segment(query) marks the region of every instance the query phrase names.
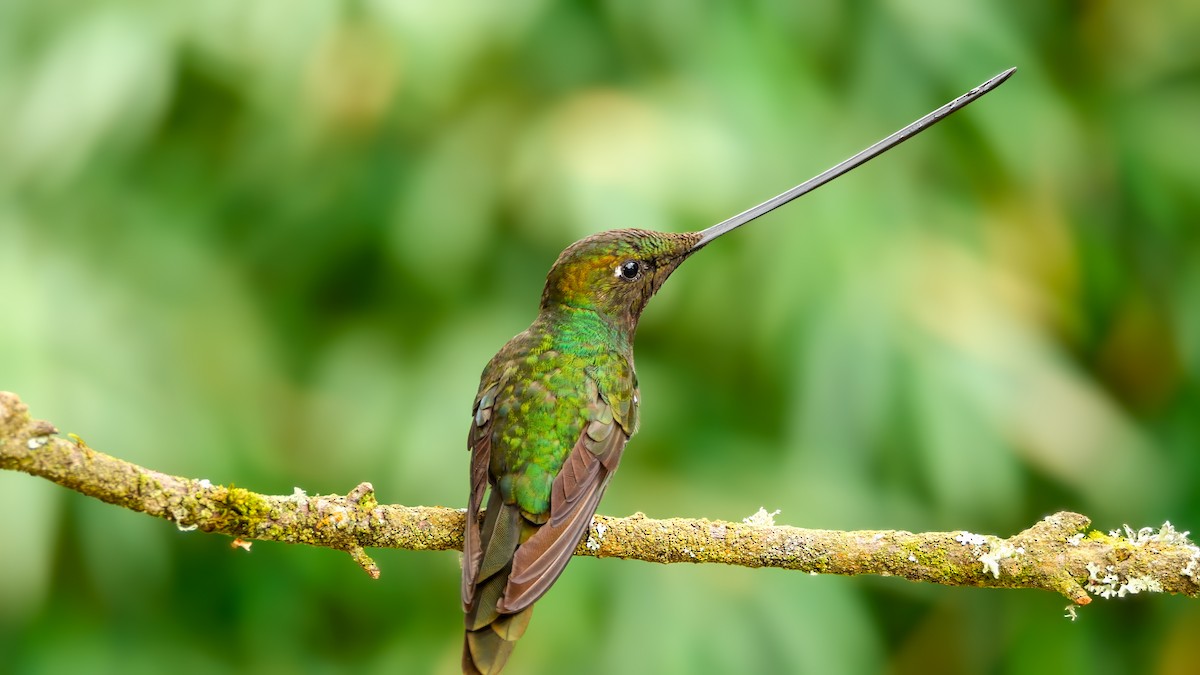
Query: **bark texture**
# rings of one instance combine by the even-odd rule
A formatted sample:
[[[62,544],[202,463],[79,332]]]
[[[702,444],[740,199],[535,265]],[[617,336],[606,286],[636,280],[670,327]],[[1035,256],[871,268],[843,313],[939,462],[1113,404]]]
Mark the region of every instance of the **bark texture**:
[[[1007,538],[966,532],[846,531],[818,530],[775,525],[770,514],[762,511],[740,523],[686,518],[652,519],[640,514],[622,518],[596,515],[574,554],[669,563],[720,563],[749,567],[774,567],[820,574],[892,576],[947,585],[1004,588],[1038,588],[1059,593],[1081,606],[1096,597],[1109,598],[1144,592],[1163,592],[1196,597],[1200,594],[1200,549],[1168,523],[1158,528],[1104,532],[1090,530],[1087,516],[1060,511]],[[91,449],[75,435],[64,440],[50,423],[32,418],[16,394],[0,392],[0,467],[40,477],[99,500],[170,521],[183,529],[226,534],[241,546],[248,539],[303,544],[344,550],[374,578],[381,572],[365,549],[462,550],[465,514],[463,509],[378,504],[371,483],[361,483],[345,495],[308,495],[297,489],[293,495],[273,496],[154,471]]]

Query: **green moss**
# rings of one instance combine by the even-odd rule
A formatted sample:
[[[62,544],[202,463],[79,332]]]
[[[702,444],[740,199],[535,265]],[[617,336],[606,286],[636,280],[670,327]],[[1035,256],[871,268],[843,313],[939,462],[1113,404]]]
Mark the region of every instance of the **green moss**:
[[[211,520],[211,528],[227,532],[253,534],[257,536],[263,520],[271,516],[271,504],[261,496],[244,489],[231,487],[223,491],[217,491],[213,498],[214,504],[217,508],[208,516]]]
[[[163,488],[160,480],[147,473],[142,473],[138,475],[138,489],[141,494],[146,494],[152,492],[161,492]]]
[[[945,550],[935,548],[928,550],[916,543],[902,545],[902,565],[910,565],[909,555],[916,559],[917,564],[934,571],[935,575],[942,579],[961,579],[963,575],[960,569],[948,559]]]
[[[227,503],[230,509],[248,518],[256,518],[270,511],[269,503],[259,495],[241,488],[229,488],[227,495]]]
[[[358,500],[358,509],[363,512],[369,512],[373,510],[379,505],[376,497],[374,491],[368,491]]]

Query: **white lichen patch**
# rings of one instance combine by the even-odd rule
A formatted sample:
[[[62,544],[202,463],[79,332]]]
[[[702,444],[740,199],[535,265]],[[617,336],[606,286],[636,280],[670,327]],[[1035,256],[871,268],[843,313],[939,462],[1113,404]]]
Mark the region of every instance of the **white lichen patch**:
[[[987,543],[987,537],[983,535],[975,534],[967,531],[963,531],[954,537],[955,540],[964,545],[969,545],[977,548]]]
[[[177,527],[180,532],[190,532],[198,529],[198,524],[185,525],[182,521],[187,515],[186,511],[179,509],[171,511],[172,518]]]
[[[1126,539],[1130,544],[1140,547],[1151,545],[1182,547],[1193,552],[1187,563],[1180,571],[1180,575],[1188,577],[1200,585],[1200,581],[1197,577],[1200,572],[1200,548],[1189,539],[1190,531],[1179,531],[1167,520],[1157,531],[1153,528],[1147,527],[1135,531],[1127,524],[1120,530],[1112,530],[1109,534],[1114,537]],[[1110,597],[1114,594],[1121,598],[1125,593],[1152,592],[1159,592],[1163,589],[1158,581],[1149,577],[1139,577],[1128,580],[1115,586],[1103,583],[1103,579],[1114,575],[1106,575],[1093,585],[1093,579],[1089,579],[1088,591],[1092,591],[1091,585],[1097,586],[1093,592],[1102,597]]]
[[[209,489],[213,487],[213,485],[209,479],[200,479],[197,483],[198,487],[205,489]]]
[[[1135,577],[1128,580],[1119,590],[1124,590],[1130,594],[1135,594],[1141,592],[1146,592],[1159,593],[1164,591],[1160,582],[1149,575],[1139,577]]]
[[[774,516],[778,515],[781,511],[777,509],[768,513],[764,507],[760,507],[756,513],[743,519],[743,523],[756,526],[775,526]]]
[[[915,555],[915,554],[910,553],[908,556],[907,560],[910,562],[916,563],[918,560]]]
[[[600,542],[603,538],[608,528],[604,523],[596,523],[593,516],[592,527],[585,545],[588,550],[595,551],[599,550],[601,546]]]
[[[1188,537],[1189,531],[1178,532],[1169,521],[1165,521],[1163,525],[1155,536],[1156,540],[1165,543],[1184,546],[1195,546]]]
[[[979,560],[983,565],[984,573],[991,573],[996,579],[1000,579],[1000,562],[1005,559],[1026,553],[1024,547],[1014,547],[1010,544],[1006,542],[1002,542],[999,546],[992,546],[988,552],[979,555]]]
[[[1071,546],[1079,546],[1084,538],[1084,533],[1080,532],[1073,535],[1067,538],[1066,543]]]
[[[1197,566],[1200,561],[1200,549],[1198,549],[1189,560],[1186,566],[1181,570],[1181,574],[1190,578],[1195,582],[1200,581],[1197,577]]]
[[[299,502],[307,499],[307,495],[305,491],[299,487],[294,486],[293,491],[291,498],[296,501]]]
[[[1103,568],[1090,561],[1085,567],[1089,573],[1089,578],[1085,586],[1085,590],[1105,599],[1115,597],[1119,598],[1143,592],[1162,592],[1163,588],[1157,580],[1149,576],[1144,576],[1128,578],[1123,581],[1112,565],[1108,565]]]
[[[954,540],[965,546],[971,546],[973,555],[982,563],[984,573],[990,573],[998,580],[1000,576],[1000,564],[1002,560],[1025,553],[1025,549],[1021,547],[1014,547],[1009,543],[966,531],[962,531],[959,535],[954,536]],[[988,550],[983,550],[986,545]]]
[[[26,446],[30,450],[36,450],[45,446],[48,442],[49,438],[45,436],[39,436],[28,439]]]
[[[1183,546],[1194,546],[1188,538],[1189,531],[1178,532],[1170,522],[1166,521],[1157,531],[1150,527],[1145,527],[1135,531],[1128,525],[1123,525],[1123,530],[1110,530],[1110,535],[1114,537],[1123,537],[1136,546],[1143,546],[1149,544],[1161,544]]]
[[[1085,567],[1089,573],[1089,577],[1088,581],[1085,585],[1085,589],[1090,592],[1104,598],[1112,597],[1116,592],[1116,586],[1119,581],[1119,576],[1112,573],[1114,568],[1110,565],[1105,569],[1101,568],[1093,562],[1088,562]],[[1106,572],[1102,577],[1101,572]]]

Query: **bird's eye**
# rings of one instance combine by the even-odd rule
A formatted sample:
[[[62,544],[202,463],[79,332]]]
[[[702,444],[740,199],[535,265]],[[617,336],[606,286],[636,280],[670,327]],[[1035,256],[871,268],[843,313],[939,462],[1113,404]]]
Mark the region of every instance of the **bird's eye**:
[[[639,261],[633,260],[622,262],[616,269],[616,276],[628,281],[636,280],[642,274],[642,267]]]

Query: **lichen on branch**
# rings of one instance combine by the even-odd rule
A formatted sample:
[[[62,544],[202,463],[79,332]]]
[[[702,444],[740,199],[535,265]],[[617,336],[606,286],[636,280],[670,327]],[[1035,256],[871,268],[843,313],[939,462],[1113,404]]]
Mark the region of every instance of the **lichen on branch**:
[[[741,523],[680,518],[652,519],[641,514],[620,518],[598,515],[574,554],[669,563],[720,563],[749,567],[774,567],[820,574],[892,576],[946,585],[1003,588],[1038,588],[1062,594],[1079,606],[1095,597],[1108,598],[1143,592],[1164,592],[1196,597],[1200,594],[1200,549],[1168,523],[1159,528],[1103,532],[1089,530],[1090,519],[1077,513],[1059,512],[1008,538],[966,532],[844,531],[806,529],[777,525],[765,510]],[[226,534],[240,541],[255,540],[305,544],[345,551],[374,578],[381,572],[365,549],[461,550],[465,514],[461,509],[378,504],[371,483],[361,483],[345,495],[309,496],[298,488],[290,495],[271,497],[240,488],[157,472],[91,449],[78,437],[60,438],[52,424],[32,418],[16,394],[0,392],[0,467],[39,476],[96,499],[173,522],[182,529]]]

